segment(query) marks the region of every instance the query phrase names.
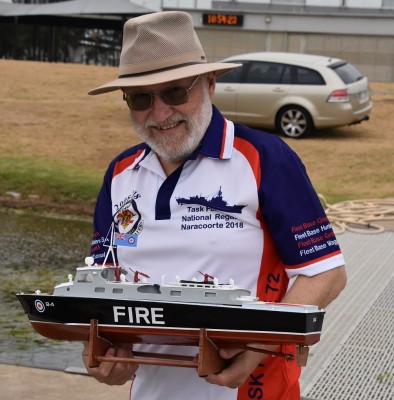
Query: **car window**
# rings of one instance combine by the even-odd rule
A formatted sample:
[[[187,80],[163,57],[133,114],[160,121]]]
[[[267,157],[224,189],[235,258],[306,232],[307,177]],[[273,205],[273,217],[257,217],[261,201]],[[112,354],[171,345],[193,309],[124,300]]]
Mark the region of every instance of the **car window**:
[[[274,84],[324,85],[325,81],[319,72],[308,68],[289,65],[285,64],[270,62],[261,62],[249,61],[247,62],[242,62],[243,66],[235,69],[217,78],[217,82],[222,83],[229,83]]]
[[[236,68],[218,77],[217,77],[216,81],[222,83],[237,83],[241,82],[247,64],[243,63],[244,65],[241,67]],[[236,63],[240,61],[234,61]]]
[[[280,83],[282,74],[284,69],[284,65],[279,63],[257,62],[251,62],[246,77],[246,83],[276,84]]]
[[[286,65],[282,76],[282,84],[292,84],[294,81],[295,83],[296,68],[290,65]]]
[[[286,84],[309,85],[325,85],[325,81],[323,77],[316,71],[308,68],[295,66],[291,65],[286,65],[282,77],[282,84]]]
[[[324,85],[325,83],[324,79],[322,77],[319,72],[316,71],[308,68],[300,67],[293,67],[295,70],[294,79],[293,83],[295,84],[304,85]]]
[[[329,67],[341,78],[344,83],[348,84],[353,83],[363,78],[363,76],[352,64],[344,62],[341,62],[330,65]]]

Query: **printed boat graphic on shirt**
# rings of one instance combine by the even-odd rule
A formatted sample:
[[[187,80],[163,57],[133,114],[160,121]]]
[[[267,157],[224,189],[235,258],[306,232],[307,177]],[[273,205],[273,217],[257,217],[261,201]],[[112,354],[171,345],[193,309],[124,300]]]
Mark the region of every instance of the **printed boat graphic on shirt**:
[[[212,197],[210,199],[199,195],[192,196],[188,198],[176,198],[177,203],[180,205],[190,204],[197,205],[207,206],[207,207],[225,212],[236,213],[240,214],[246,205],[230,205],[223,199],[221,187],[220,187],[217,193]]]

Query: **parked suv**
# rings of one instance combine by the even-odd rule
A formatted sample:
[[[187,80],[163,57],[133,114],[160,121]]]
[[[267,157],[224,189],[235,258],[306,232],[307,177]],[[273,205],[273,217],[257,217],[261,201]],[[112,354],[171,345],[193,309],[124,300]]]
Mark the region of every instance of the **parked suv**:
[[[372,108],[367,77],[363,76],[353,65],[343,60],[331,57],[292,53],[270,52],[260,52],[239,55],[227,58],[223,62],[238,62],[244,65],[217,78],[216,92],[213,102],[227,118],[235,122],[268,129],[274,129],[278,132],[292,138],[300,138],[316,130],[354,124],[368,120]]]

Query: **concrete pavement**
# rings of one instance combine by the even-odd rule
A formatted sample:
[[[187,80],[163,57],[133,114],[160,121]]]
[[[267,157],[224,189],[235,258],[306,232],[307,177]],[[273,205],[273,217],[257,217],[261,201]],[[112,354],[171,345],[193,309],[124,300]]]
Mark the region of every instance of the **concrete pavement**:
[[[20,400],[24,399],[35,400],[49,399],[58,400],[106,400],[110,399],[125,400],[129,398],[130,383],[122,386],[109,386],[98,382],[94,379],[87,375],[75,374],[59,371],[44,369],[2,364],[0,364],[0,398],[3,400]]]

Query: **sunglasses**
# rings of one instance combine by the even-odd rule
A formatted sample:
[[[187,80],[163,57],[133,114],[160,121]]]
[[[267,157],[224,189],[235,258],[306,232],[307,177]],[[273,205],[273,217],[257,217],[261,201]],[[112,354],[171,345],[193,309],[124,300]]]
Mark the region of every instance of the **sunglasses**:
[[[195,86],[200,76],[199,74],[194,80],[191,85],[187,88],[180,86],[175,86],[167,88],[161,91],[155,92],[141,92],[123,93],[123,99],[127,104],[130,109],[136,111],[143,111],[147,110],[153,106],[154,95],[158,95],[160,98],[166,105],[173,106],[184,104],[189,100],[188,93]]]

